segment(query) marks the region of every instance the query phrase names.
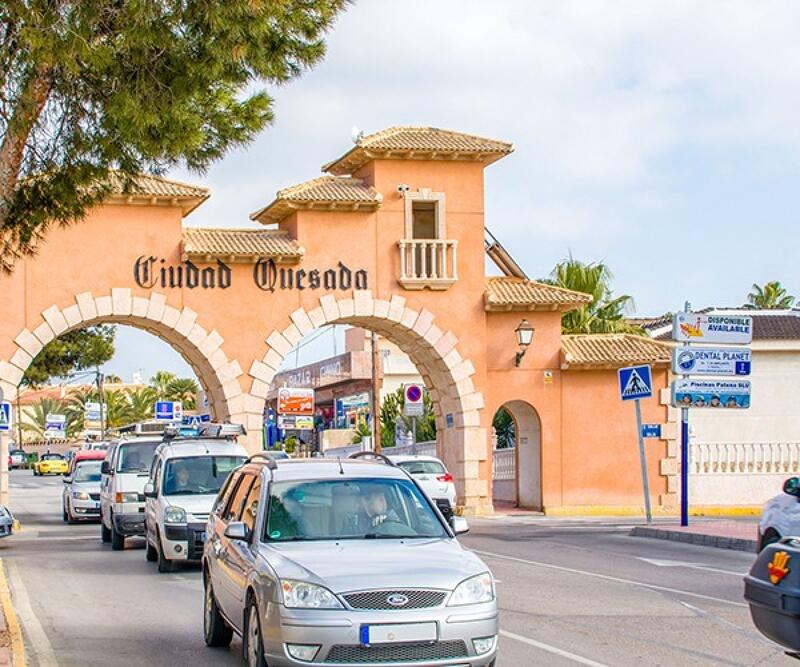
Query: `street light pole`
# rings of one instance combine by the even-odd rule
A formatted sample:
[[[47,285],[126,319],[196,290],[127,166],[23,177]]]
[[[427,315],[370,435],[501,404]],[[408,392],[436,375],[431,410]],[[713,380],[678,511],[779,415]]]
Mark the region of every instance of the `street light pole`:
[[[377,341],[377,334],[371,331],[371,349],[372,371],[372,429],[373,451],[380,453],[381,449],[380,401],[379,353]]]

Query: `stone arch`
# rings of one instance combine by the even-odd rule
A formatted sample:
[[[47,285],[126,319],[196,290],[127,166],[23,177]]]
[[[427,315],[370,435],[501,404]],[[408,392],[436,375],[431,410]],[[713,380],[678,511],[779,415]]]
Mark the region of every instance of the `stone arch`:
[[[374,331],[387,337],[404,351],[416,365],[430,391],[436,410],[438,452],[454,475],[459,495],[459,503],[474,512],[491,511],[487,469],[481,475],[481,466],[487,468],[488,443],[485,429],[481,427],[480,411],[484,408],[484,397],[472,382],[475,369],[471,361],[462,357],[458,350],[459,338],[451,331],[440,328],[436,323],[434,314],[426,309],[417,310],[407,306],[405,297],[394,295],[390,300],[374,299],[371,290],[354,290],[351,298],[338,299],[332,295],[321,296],[318,307],[308,310],[301,307],[290,314],[290,323],[282,330],[273,330],[266,339],[266,351],[262,358],[253,361],[249,373],[253,379],[250,394],[255,411],[261,419],[270,384],[285,357],[304,335],[325,325],[350,324]]]
[[[224,340],[216,330],[208,331],[198,322],[198,313],[187,307],[180,309],[168,305],[166,295],[154,291],[148,298],[133,296],[130,288],[112,288],[109,293],[84,292],[76,295],[73,303],[61,308],[54,304],[41,312],[41,319],[31,328],[24,328],[15,338],[16,349],[8,360],[0,360],[0,385],[6,396],[15,397],[24,372],[35,357],[48,342],[73,329],[94,324],[113,323],[128,325],[148,331],[167,342],[190,364],[208,395],[213,417],[218,420],[244,421],[244,397],[240,382],[243,372],[238,361],[229,359],[222,347]]]

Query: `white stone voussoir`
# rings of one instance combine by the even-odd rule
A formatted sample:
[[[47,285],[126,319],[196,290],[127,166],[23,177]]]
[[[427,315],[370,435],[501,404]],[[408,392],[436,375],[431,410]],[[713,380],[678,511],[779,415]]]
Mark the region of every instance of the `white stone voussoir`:
[[[33,334],[44,346],[51,341],[56,337],[50,326],[47,322],[43,322],[33,330]]]
[[[270,348],[267,352],[263,359],[264,363],[272,368],[277,371],[280,367],[283,361],[283,357],[273,348]]]
[[[338,307],[338,303],[335,296],[329,294],[321,297],[320,300],[320,306],[322,309],[327,322],[332,322],[338,320],[340,316]]]
[[[446,356],[452,349],[456,347],[458,343],[458,339],[452,331],[448,331],[439,340],[434,347],[437,353],[442,357]]]
[[[10,359],[10,363],[20,369],[24,372],[32,362],[33,356],[19,346]]]
[[[57,306],[54,305],[41,312],[43,318],[50,326],[56,336],[57,336],[63,333],[68,329],[68,325],[61,311]]]
[[[284,338],[294,347],[299,344],[302,339],[303,335],[294,323],[292,323],[281,332]]]
[[[371,290],[353,290],[354,310],[356,316],[374,316],[374,302],[372,292]]]
[[[268,385],[270,384],[275,374],[275,370],[262,362],[255,359],[250,366],[249,375],[253,377],[256,381],[260,381]]]
[[[156,321],[162,321],[163,312],[166,304],[166,295],[155,292],[150,295],[148,307],[145,317],[148,319]]]
[[[216,329],[211,331],[198,347],[201,354],[208,356],[221,346],[224,342],[222,337]]]
[[[285,357],[290,351],[292,347],[290,343],[279,331],[275,330],[269,336],[266,340],[267,344],[283,357]]]
[[[382,299],[374,299],[374,309],[373,314],[375,318],[380,319],[388,319],[390,305],[389,301]]]
[[[147,314],[150,303],[149,299],[137,296],[132,299],[131,315],[138,318],[145,318]]]
[[[165,305],[162,312],[161,321],[164,326],[170,329],[174,329],[181,315],[180,311],[173,307],[168,305]]]
[[[195,324],[190,331],[187,337],[190,343],[199,349],[202,344],[208,336],[208,334],[204,328],[200,324]]]
[[[387,316],[390,321],[400,322],[404,314],[406,301],[405,297],[398,295],[393,295],[391,298],[389,311]]]
[[[78,304],[73,304],[63,309],[62,312],[69,328],[73,328],[79,325],[82,320],[81,313]]]
[[[22,379],[24,371],[16,366],[4,361],[0,361],[0,380],[8,383],[16,387]]]
[[[419,312],[411,308],[406,307],[400,320],[400,324],[408,329],[411,329],[419,316]]]
[[[188,336],[197,319],[198,315],[194,310],[188,307],[184,307],[180,314],[178,321],[175,325],[175,331],[183,336]]]
[[[353,299],[343,299],[338,301],[338,306],[340,318],[341,319],[351,318],[355,316],[355,304]]]
[[[327,321],[324,312],[320,306],[316,308],[311,310],[307,314],[312,325],[315,329],[321,327],[325,325]]]
[[[97,316],[96,304],[93,295],[89,291],[76,295],[75,299],[80,311],[82,321],[94,320]]]
[[[219,380],[223,385],[229,381],[237,378],[242,374],[242,370],[238,360],[233,360],[229,361],[217,370],[217,376]]]
[[[112,288],[112,312],[116,315],[130,315],[132,311],[132,294],[130,288]]]
[[[34,358],[41,350],[43,345],[40,339],[27,329],[23,329],[14,340],[14,341],[19,347],[23,349]]]
[[[290,318],[302,335],[304,335],[312,331],[315,327],[304,308],[299,308],[292,313],[291,312]]]
[[[428,310],[423,308],[413,326],[413,331],[423,338],[427,332],[431,327],[433,325],[434,317],[433,313]]]
[[[100,296],[95,298],[95,304],[98,317],[110,317],[113,313],[113,306],[112,297],[110,296]]]
[[[262,399],[266,399],[269,392],[270,383],[264,381],[258,378],[254,378],[251,388],[249,393],[255,397]],[[250,375],[253,375],[251,367]]]
[[[228,401],[242,394],[241,386],[238,380],[232,380],[222,385],[222,392],[227,402]]]

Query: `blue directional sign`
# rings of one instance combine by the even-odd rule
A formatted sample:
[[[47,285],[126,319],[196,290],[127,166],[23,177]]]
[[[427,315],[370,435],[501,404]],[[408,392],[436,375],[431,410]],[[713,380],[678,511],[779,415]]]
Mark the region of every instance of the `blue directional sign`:
[[[661,438],[661,424],[642,424],[641,430],[643,438]]]
[[[7,432],[11,430],[12,414],[12,407],[10,402],[0,402],[0,432]]]
[[[189,415],[183,416],[182,424],[186,426],[197,426],[203,423],[211,422],[211,416],[207,413],[203,414],[195,415]]]
[[[178,401],[157,401],[155,404],[155,419],[158,421],[181,422],[182,418],[182,404]]]
[[[622,368],[618,372],[619,386],[621,399],[625,401],[652,397],[652,379],[650,366],[646,365]]]

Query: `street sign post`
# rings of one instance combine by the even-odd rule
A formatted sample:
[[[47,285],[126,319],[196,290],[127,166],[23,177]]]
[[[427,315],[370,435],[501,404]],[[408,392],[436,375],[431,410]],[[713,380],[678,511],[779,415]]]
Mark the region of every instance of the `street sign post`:
[[[2,393],[0,390],[0,504],[4,506],[8,504],[9,473],[8,470],[8,441],[5,436],[5,433],[11,431],[13,415],[12,406],[10,402],[2,401]]]
[[[674,349],[672,357],[672,369],[675,374],[686,375],[721,376],[749,376],[751,372],[751,352],[749,348],[739,347],[685,347]]]
[[[45,419],[45,438],[49,439],[64,438],[66,435],[66,416],[62,414],[48,413]]]
[[[652,523],[652,514],[650,501],[649,486],[647,474],[647,466],[641,415],[640,399],[652,397],[653,391],[652,375],[650,365],[641,365],[619,369],[618,374],[621,401],[635,400],[637,430],[646,518],[647,523]]]
[[[412,425],[411,430],[412,442],[412,455],[416,455],[417,451],[416,446],[416,418],[424,415],[424,389],[423,385],[416,383],[404,384],[404,392],[403,415],[411,418]]]

